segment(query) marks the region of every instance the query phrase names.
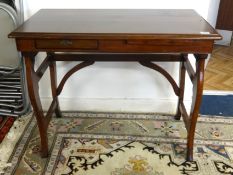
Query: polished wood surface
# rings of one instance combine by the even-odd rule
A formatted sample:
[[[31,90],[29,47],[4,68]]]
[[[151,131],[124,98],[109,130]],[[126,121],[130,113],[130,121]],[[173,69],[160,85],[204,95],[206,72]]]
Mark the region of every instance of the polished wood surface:
[[[69,52],[76,51],[101,52],[119,52],[151,53],[155,52],[166,53],[211,53],[213,45],[213,40],[222,38],[202,17],[192,10],[63,10],[41,10],[33,16],[21,26],[8,36],[18,39],[16,41],[18,50],[27,52],[32,51],[36,52],[41,51],[48,51],[52,52],[57,51]]]
[[[233,1],[231,0],[220,0],[220,3],[218,13],[217,19],[216,26],[217,29],[233,31],[233,17],[232,19],[233,13]]]
[[[178,38],[197,39],[217,39],[220,37],[213,28],[199,15],[193,10],[137,10],[129,9],[123,10],[116,9],[106,10],[86,10],[54,9],[54,10],[43,9],[39,11],[9,36],[14,37],[36,38],[46,37],[65,38],[69,37],[73,38],[84,38],[88,39],[101,38],[119,39],[134,38],[132,39],[141,38],[139,39],[145,38],[154,39],[170,37]]]
[[[98,61],[134,61],[138,63],[162,74],[172,86],[175,94],[178,98],[178,104],[175,119],[179,119],[182,115],[188,134],[187,143],[187,151],[186,160],[193,160],[193,144],[196,124],[202,95],[204,72],[204,63],[208,53],[211,53],[215,39],[221,39],[221,37],[206,21],[193,10],[41,10],[21,26],[10,34],[9,37],[16,38],[17,49],[22,52],[25,60],[27,72],[27,80],[29,95],[37,120],[39,128],[41,140],[41,149],[42,157],[48,156],[47,130],[53,111],[59,118],[61,115],[59,107],[58,97],[62,90],[66,82],[70,76],[81,69],[91,65]],[[51,82],[51,88],[53,100],[49,109],[46,115],[43,114],[42,107],[39,95],[39,81],[48,67],[50,68]],[[191,112],[188,114],[184,105],[183,100],[185,85],[185,76],[186,70],[193,84],[193,96]],[[65,74],[57,87],[56,66],[56,61],[84,61],[74,67]],[[176,62],[180,62],[180,81],[178,85],[171,75],[163,68],[151,61]],[[47,52],[47,56],[37,70],[34,69],[35,56],[42,51]],[[196,71],[192,68],[189,61],[188,54],[194,54],[196,61]]]

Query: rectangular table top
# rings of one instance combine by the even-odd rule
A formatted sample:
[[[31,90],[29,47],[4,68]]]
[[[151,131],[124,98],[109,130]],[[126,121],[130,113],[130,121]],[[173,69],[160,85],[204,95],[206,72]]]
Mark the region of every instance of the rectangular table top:
[[[183,39],[197,39],[201,40],[205,39],[209,40],[221,39],[221,36],[198,14],[193,10],[187,10],[161,9],[151,10],[117,9],[110,9],[106,10],[90,9],[41,9],[22,25],[10,34],[9,37],[18,38],[66,38],[73,37],[71,38],[102,39],[168,39],[172,38]]]

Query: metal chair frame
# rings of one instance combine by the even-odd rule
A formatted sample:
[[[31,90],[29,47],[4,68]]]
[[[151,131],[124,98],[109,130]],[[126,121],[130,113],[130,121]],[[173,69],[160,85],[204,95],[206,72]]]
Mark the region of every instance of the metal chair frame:
[[[30,107],[29,102],[25,80],[25,68],[24,66],[22,57],[20,53],[18,52],[19,61],[17,66],[13,68],[8,66],[0,65],[0,80],[6,83],[0,84],[0,115],[5,116],[10,116],[17,117],[20,115],[24,114],[29,111]],[[0,1],[0,10],[4,10],[11,18],[13,20],[14,26],[15,28],[24,22],[24,17],[23,0],[18,0],[18,8],[15,9],[8,4],[5,3]],[[18,72],[19,74],[21,79],[19,84],[13,82],[5,81],[6,80],[13,79],[17,79]],[[10,103],[20,103],[16,105],[14,104],[8,104]],[[20,91],[21,88],[21,93]]]

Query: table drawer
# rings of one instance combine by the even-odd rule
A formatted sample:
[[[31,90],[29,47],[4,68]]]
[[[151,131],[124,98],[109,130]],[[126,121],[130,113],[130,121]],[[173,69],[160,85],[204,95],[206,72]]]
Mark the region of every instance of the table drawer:
[[[203,41],[205,40],[182,40],[174,39],[176,40],[163,39],[165,40],[160,39],[156,39],[150,40],[142,39],[140,40],[100,40],[99,42],[99,46],[98,50],[106,52],[141,52],[146,53],[144,52],[157,53],[199,53],[210,53],[212,49],[213,45],[213,40]]]
[[[54,39],[52,40],[36,40],[35,43],[36,48],[41,49],[97,49],[98,47],[98,41],[96,40],[69,40],[63,39],[65,40],[58,40]]]

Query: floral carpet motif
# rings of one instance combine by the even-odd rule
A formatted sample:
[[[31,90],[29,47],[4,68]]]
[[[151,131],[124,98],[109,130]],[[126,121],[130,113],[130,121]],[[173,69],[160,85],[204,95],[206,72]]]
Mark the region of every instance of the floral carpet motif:
[[[35,119],[31,119],[8,162],[12,165],[5,170],[5,174],[14,174],[18,175],[25,174],[29,175],[33,174],[80,175],[97,175],[101,174],[108,175],[176,175],[184,174],[203,175],[233,174],[233,119],[229,118],[209,116],[207,117],[200,117],[197,126],[195,138],[194,157],[195,161],[191,162],[185,161],[186,144],[186,138],[187,134],[183,122],[174,120],[171,116],[152,114],[131,114],[79,112],[77,113],[63,113],[64,118],[53,118],[50,123],[48,133],[49,141],[50,155],[47,159],[40,158],[39,152],[40,148],[40,141]]]

